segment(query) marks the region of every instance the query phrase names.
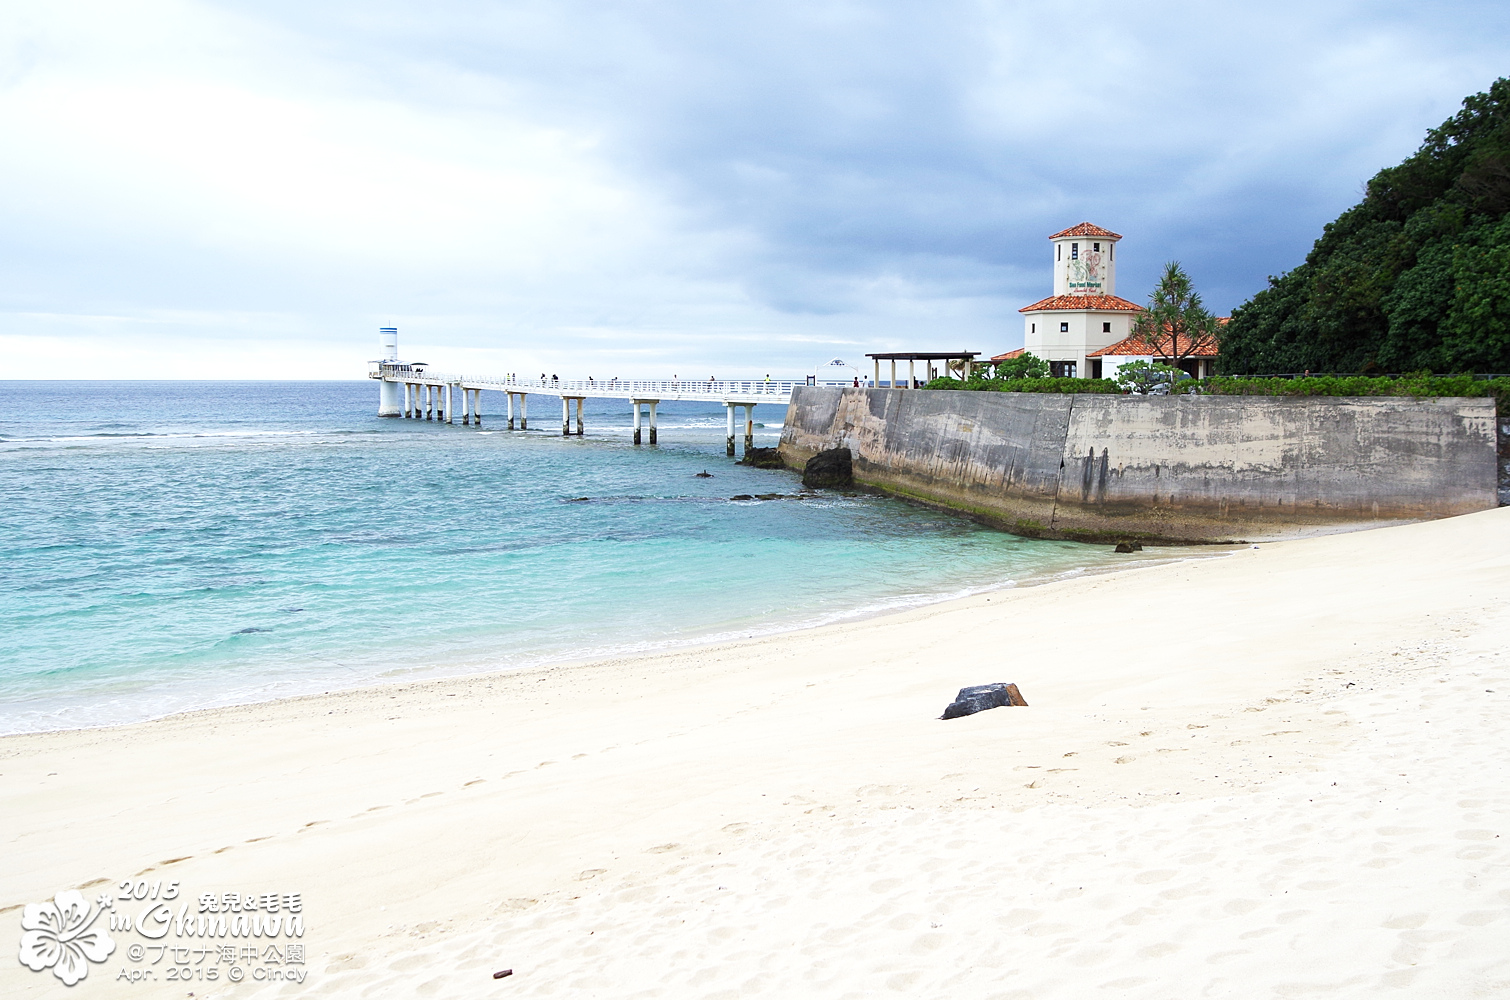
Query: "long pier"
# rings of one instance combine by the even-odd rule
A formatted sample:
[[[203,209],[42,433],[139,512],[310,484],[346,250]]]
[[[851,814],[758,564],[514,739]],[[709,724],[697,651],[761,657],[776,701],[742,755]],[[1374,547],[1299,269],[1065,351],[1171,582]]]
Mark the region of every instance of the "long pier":
[[[396,328],[386,327],[379,331],[383,359],[369,363],[368,377],[380,381],[379,416],[429,420],[480,427],[482,423],[481,392],[488,389],[506,393],[506,428],[516,429],[515,403],[518,407],[518,430],[528,430],[527,401],[530,394],[559,397],[562,404],[562,436],[572,436],[572,409],[575,405],[575,436],[584,434],[583,405],[587,398],[619,399],[632,403],[634,445],[642,444],[643,430],[648,430],[648,444],[657,444],[657,408],[660,402],[679,400],[722,403],[726,408],[726,454],[735,455],[736,408],[744,407],[744,448],[753,448],[753,409],[760,404],[788,406],[795,386],[880,387],[881,359],[891,359],[890,386],[898,386],[897,359],[908,360],[908,386],[918,386],[912,364],[913,360],[963,359],[965,378],[977,352],[869,355],[874,361],[874,378],[868,381],[857,376],[849,380],[819,380],[814,376],[802,381],[759,379],[726,381],[712,380],[561,380],[553,376],[536,379],[477,377],[433,372],[426,363],[399,361]]]
[[[753,410],[758,404],[787,405],[798,382],[782,380],[695,381],[691,380],[561,380],[556,378],[478,377],[434,372],[425,364],[398,361],[396,329],[385,327],[380,337],[386,358],[369,363],[369,378],[381,381],[379,416],[418,419],[481,427],[483,416],[480,396],[485,389],[503,392],[507,398],[504,417],[508,429],[528,430],[528,398],[531,394],[558,397],[562,405],[562,436],[584,434],[583,404],[587,398],[621,399],[632,404],[634,444],[640,445],[648,433],[648,444],[657,444],[657,407],[667,400],[718,402],[726,406],[726,452],[735,455],[737,408],[744,408],[744,448],[753,448]],[[853,382],[825,382],[812,384],[848,385]]]
[[[736,408],[744,408],[744,447],[753,447],[753,410],[758,404],[788,405],[796,382],[771,380],[709,381],[647,381],[492,378],[436,373],[425,367],[394,361],[373,362],[368,375],[394,390],[382,394],[378,415],[439,421],[466,426],[482,426],[481,393],[485,390],[502,391],[507,399],[504,419],[508,428],[528,430],[528,398],[531,394],[558,397],[562,404],[562,436],[584,434],[583,403],[588,398],[620,399],[631,403],[633,415],[633,442],[639,445],[648,430],[648,444],[657,444],[657,407],[662,401],[681,400],[723,403],[727,411],[727,454],[735,454]],[[848,386],[852,382],[822,383]]]

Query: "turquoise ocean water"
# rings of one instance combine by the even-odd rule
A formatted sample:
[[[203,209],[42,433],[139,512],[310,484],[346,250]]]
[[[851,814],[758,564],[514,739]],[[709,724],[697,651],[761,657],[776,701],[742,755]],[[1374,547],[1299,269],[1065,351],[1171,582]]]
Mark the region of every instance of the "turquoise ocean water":
[[[377,389],[373,383],[8,382],[0,411],[0,734],[127,722],[190,709],[407,679],[642,651],[818,624],[1103,567],[1114,559],[1107,548],[1021,539],[887,498],[828,494],[764,501],[731,501],[737,494],[800,494],[795,474],[736,467],[723,454],[724,415],[719,404],[662,404],[659,448],[631,446],[628,405],[590,400],[585,439],[561,439],[553,400],[536,396],[529,433],[503,429],[501,394],[485,393],[482,430],[376,417]],[[785,408],[762,406],[756,444],[775,444]]]

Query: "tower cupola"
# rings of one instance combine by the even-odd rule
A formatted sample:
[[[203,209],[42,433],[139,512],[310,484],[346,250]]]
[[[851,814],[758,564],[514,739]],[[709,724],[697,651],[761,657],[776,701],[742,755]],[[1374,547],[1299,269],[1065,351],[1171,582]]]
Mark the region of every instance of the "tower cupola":
[[[1054,255],[1054,295],[1115,295],[1115,244],[1123,237],[1086,221],[1050,236]]]

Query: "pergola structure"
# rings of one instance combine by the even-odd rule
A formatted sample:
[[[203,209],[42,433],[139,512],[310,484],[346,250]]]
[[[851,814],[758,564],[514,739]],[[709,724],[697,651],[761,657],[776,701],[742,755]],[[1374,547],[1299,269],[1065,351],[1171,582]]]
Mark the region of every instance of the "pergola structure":
[[[917,380],[915,376],[915,362],[920,361],[931,362],[941,360],[947,362],[960,360],[964,379],[969,379],[975,358],[982,352],[907,352],[867,354],[874,362],[874,384],[879,388],[881,361],[886,360],[891,362],[890,377],[890,384],[894,389],[897,385],[897,361],[908,361],[908,383],[911,388],[917,387]]]

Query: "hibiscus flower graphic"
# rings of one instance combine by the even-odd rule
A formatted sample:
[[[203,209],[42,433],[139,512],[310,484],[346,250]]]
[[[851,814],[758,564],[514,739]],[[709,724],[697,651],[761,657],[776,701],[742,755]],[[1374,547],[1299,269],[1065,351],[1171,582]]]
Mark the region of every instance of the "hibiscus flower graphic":
[[[69,987],[87,976],[89,962],[103,963],[115,949],[115,941],[102,930],[90,928],[107,907],[104,903],[94,911],[77,889],[57,892],[52,902],[25,905],[21,922],[23,931],[19,956],[21,963],[36,972],[51,968],[55,976]]]

